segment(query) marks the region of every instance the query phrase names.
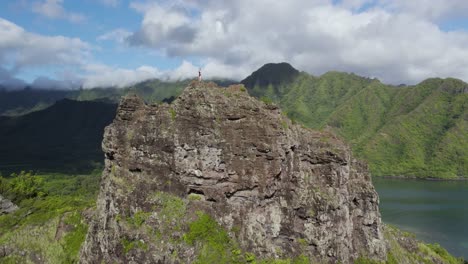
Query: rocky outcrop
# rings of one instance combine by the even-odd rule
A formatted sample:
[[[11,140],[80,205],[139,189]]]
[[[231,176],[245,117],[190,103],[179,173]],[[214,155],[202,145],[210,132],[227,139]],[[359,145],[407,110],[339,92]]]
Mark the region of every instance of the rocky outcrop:
[[[213,84],[193,82],[171,105],[165,104],[148,106],[139,97],[129,96],[122,99],[114,122],[106,128],[103,146],[106,157],[104,170],[95,218],[90,226],[81,254],[81,262],[86,263],[190,263],[209,251],[204,243],[193,242],[191,235],[197,227],[192,224],[201,218],[202,213],[208,215],[227,232],[236,256],[248,252],[244,260],[251,259],[291,258],[302,257],[311,261],[350,263],[359,256],[380,259],[386,259],[386,250],[378,206],[379,200],[365,165],[354,159],[348,146],[332,134],[313,131],[292,123],[276,106],[266,104],[250,97],[242,85],[220,88]]]
[[[18,206],[14,204],[9,200],[5,198],[1,195],[0,196],[0,215],[11,213],[17,210],[18,208]]]

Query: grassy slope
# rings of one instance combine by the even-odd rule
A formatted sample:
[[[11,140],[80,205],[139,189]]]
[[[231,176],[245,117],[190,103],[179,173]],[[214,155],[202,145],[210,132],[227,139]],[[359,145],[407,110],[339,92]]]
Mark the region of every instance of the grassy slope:
[[[48,195],[44,197],[39,197],[22,200],[19,204],[20,209],[11,214],[0,216],[0,247],[8,253],[6,257],[0,257],[0,263],[77,263],[79,250],[85,238],[87,230],[87,222],[84,218],[85,209],[94,207],[99,184],[99,172],[91,175],[64,175],[60,174],[46,175],[38,175],[45,181],[44,190]]]
[[[468,135],[467,131],[468,109],[468,94],[462,92],[467,89],[467,84],[455,79],[429,79],[416,86],[404,87],[395,87],[382,84],[378,81],[350,74],[335,72],[330,72],[318,77],[302,73],[291,82],[282,83],[277,85],[248,87],[251,94],[257,97],[266,97],[278,103],[290,118],[299,121],[312,128],[321,129],[329,126],[349,142],[358,156],[368,161],[373,175],[379,176],[388,175],[402,175],[406,176],[451,178],[463,176],[468,176]]]
[[[322,128],[326,123],[327,119],[336,108],[343,104],[353,96],[371,83],[369,79],[362,78],[352,74],[343,74],[336,72],[330,72],[318,78],[314,77],[302,72],[300,77],[295,80],[289,88],[283,88],[284,96],[280,96],[280,104],[291,118],[304,122],[307,126],[315,128]]]

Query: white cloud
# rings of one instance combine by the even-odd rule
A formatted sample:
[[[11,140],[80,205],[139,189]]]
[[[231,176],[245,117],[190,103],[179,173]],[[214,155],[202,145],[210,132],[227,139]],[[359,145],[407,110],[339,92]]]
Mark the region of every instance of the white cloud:
[[[108,66],[104,64],[90,63],[93,59],[91,55],[91,46],[87,43],[75,38],[68,38],[61,36],[45,36],[28,32],[12,22],[0,18],[0,66],[0,86],[10,89],[16,89],[23,88],[27,83],[15,77],[16,73],[34,68],[42,68],[50,66],[58,66],[62,68],[55,78],[41,76],[36,78],[30,85],[34,88],[45,89],[69,89],[81,87],[87,88],[116,86],[114,87],[125,87],[147,79],[158,78],[169,81],[195,77],[199,68],[185,61],[176,69],[163,71],[151,66],[142,66],[135,69],[128,69]],[[119,30],[102,37],[101,39],[110,39],[125,35],[124,30]],[[75,69],[75,73],[66,68],[71,66]]]
[[[142,66],[136,69],[127,69],[112,67],[106,65],[100,64],[90,64],[84,66],[85,74],[83,78],[83,88],[104,87],[108,87],[110,86],[119,88],[134,84],[141,81],[149,79],[161,77],[162,73],[158,69],[150,66]]]
[[[226,78],[236,80],[241,80],[253,72],[247,67],[241,67],[234,65],[229,65],[221,63],[215,60],[210,61],[206,61],[202,69],[202,73],[203,77],[207,79],[220,78]]]
[[[325,0],[303,0],[281,1],[266,0],[250,1],[246,0],[232,1],[198,0],[186,0],[175,6],[171,2],[138,4],[131,5],[134,9],[143,14],[141,28],[128,38],[131,45],[143,45],[163,52],[167,55],[179,57],[196,56],[205,59],[206,74],[210,75],[210,69],[220,75],[238,76],[244,73],[249,73],[265,63],[283,61],[289,61],[296,67],[314,74],[320,74],[330,70],[348,71],[367,76],[375,76],[388,83],[414,83],[433,76],[451,76],[468,80],[468,33],[463,31],[445,32],[434,21],[450,14],[456,14],[468,6],[467,1],[435,1],[345,0],[338,4]]]
[[[98,36],[97,40],[100,41],[109,41],[111,40],[121,44],[125,42],[128,37],[132,35],[132,31],[131,33],[130,31],[120,28],[113,30],[102,35]]]
[[[138,45],[142,43],[150,43],[152,46],[162,48],[167,45],[175,45],[192,42],[194,37],[195,29],[191,24],[191,18],[183,12],[186,10],[176,7],[164,7],[157,4],[136,4],[134,3],[130,6],[140,12],[144,12],[145,13],[141,29],[130,37],[129,40],[132,44]]]
[[[63,0],[45,0],[43,1],[33,3],[32,7],[32,11],[36,13],[51,19],[64,19],[74,23],[84,22],[86,18],[83,14],[71,12],[66,11],[63,6]]]
[[[10,90],[14,90],[23,89],[28,86],[34,89],[60,90],[67,90],[76,89],[81,86],[81,80],[74,78],[68,78],[56,80],[48,77],[42,76],[37,77],[32,83],[27,83],[21,79],[15,78],[12,72],[0,67],[0,90],[5,89]]]
[[[31,87],[35,89],[56,90],[70,90],[79,88],[81,84],[79,80],[58,80],[52,79],[48,77],[41,76],[37,78],[31,83]]]
[[[91,64],[83,66],[85,72],[82,78],[83,88],[105,87],[109,87],[109,86],[121,88],[143,81],[150,79],[159,79],[165,81],[175,81],[193,78],[196,78],[200,68],[187,61],[183,61],[177,68],[168,70],[163,70],[150,66],[145,65],[134,69],[128,69],[108,66],[103,64]],[[207,63],[205,67],[202,68],[202,72],[209,72],[209,74],[203,76],[206,78],[218,77],[216,71],[223,74],[231,69],[222,68],[226,66],[217,67],[220,66],[212,63],[211,63]]]
[[[162,77],[167,80],[179,80],[186,79],[191,77],[195,77],[199,69],[200,68],[193,65],[193,64],[187,61],[183,61],[179,67],[171,71],[167,72],[160,77]]]
[[[17,70],[29,67],[52,65],[79,65],[85,62],[90,55],[91,46],[77,38],[71,38],[60,36],[45,36],[28,32],[19,26],[4,19],[0,18],[0,52],[0,65],[8,65],[13,69]]]

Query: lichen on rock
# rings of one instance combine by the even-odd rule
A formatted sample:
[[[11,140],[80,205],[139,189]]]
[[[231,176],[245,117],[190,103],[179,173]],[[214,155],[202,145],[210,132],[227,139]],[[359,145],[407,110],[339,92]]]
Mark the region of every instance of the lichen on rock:
[[[114,122],[106,128],[103,144],[106,159],[95,219],[91,224],[81,254],[81,263],[192,263],[210,256],[221,262],[234,263],[265,259],[301,259],[313,262],[349,263],[361,256],[385,261],[387,253],[378,206],[379,200],[370,178],[366,165],[354,159],[348,146],[331,133],[309,130],[293,123],[283,115],[277,106],[263,103],[250,96],[240,84],[221,89],[212,83],[194,82],[171,104],[148,106],[137,96],[127,96],[122,99]],[[211,233],[209,229],[205,240],[202,235],[194,236],[192,229],[201,221],[218,231]],[[219,252],[212,257],[209,252]]]

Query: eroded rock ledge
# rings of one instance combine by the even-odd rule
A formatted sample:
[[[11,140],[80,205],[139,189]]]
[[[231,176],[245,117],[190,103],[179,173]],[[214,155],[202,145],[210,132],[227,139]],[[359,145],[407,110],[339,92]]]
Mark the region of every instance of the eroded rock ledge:
[[[292,123],[276,106],[263,103],[249,96],[242,85],[220,88],[213,84],[193,82],[172,104],[148,106],[139,97],[129,96],[122,99],[114,122],[106,128],[103,145],[106,157],[104,172],[97,204],[97,212],[81,252],[82,263],[192,263],[208,251],[203,242],[190,240],[187,234],[195,228],[192,224],[200,218],[201,212],[212,217],[226,231],[236,248],[235,255],[246,261],[254,255],[257,259],[302,257],[314,261],[349,263],[360,255],[382,260],[386,258],[386,247],[383,237],[381,220],[378,208],[378,198],[365,165],[354,159],[348,146],[331,134],[313,131]]]

